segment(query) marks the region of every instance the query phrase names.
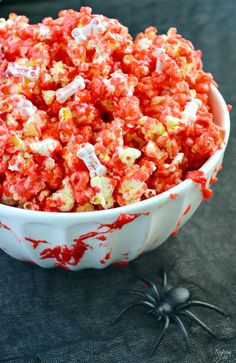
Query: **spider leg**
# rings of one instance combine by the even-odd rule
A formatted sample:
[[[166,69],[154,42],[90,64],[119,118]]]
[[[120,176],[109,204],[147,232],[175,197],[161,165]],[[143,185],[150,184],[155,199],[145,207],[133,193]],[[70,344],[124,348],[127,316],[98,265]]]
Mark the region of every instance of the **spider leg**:
[[[161,333],[158,338],[154,346],[150,355],[153,356],[158,347],[161,342],[161,341],[163,338],[169,325],[169,317],[167,316],[165,316],[165,320]]]
[[[177,324],[184,338],[188,352],[192,351],[191,350],[190,342],[189,340],[189,336],[187,331],[181,319],[176,315],[172,315],[171,317]]]
[[[215,311],[227,317],[229,316],[223,311],[223,310],[216,306],[202,301],[193,300],[179,307],[178,308],[177,310],[187,307],[196,306],[206,307]]]
[[[162,301],[164,298],[164,296],[167,290],[167,275],[166,271],[162,268],[161,267],[161,271],[160,271],[162,275],[162,282],[161,295]]]
[[[126,291],[127,293],[134,294],[141,296],[145,298],[148,298],[150,301],[151,302],[155,304],[156,304],[156,301],[154,297],[147,293],[146,293],[136,290],[134,290],[130,289]]]
[[[219,338],[218,338],[210,328],[194,314],[188,310],[184,311],[177,312],[179,313],[177,314],[181,314],[186,316],[196,323],[200,326],[206,331],[213,337],[216,339],[221,339]]]
[[[160,298],[160,294],[156,286],[152,281],[138,273],[139,272],[136,272],[136,276],[142,281],[148,285],[151,289],[155,298],[158,299]]]
[[[153,310],[153,305],[147,301],[141,300],[137,300],[139,301],[134,301],[125,306],[119,313],[117,316],[112,319],[111,323],[112,325],[116,323],[125,313],[133,307],[138,306],[144,305],[145,306],[149,308],[151,307]]]

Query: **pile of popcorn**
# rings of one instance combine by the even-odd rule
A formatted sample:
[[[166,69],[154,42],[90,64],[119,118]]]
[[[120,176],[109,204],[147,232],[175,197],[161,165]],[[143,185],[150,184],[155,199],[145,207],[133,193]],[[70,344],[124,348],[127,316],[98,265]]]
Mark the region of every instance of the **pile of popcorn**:
[[[188,171],[197,169],[223,144],[224,131],[213,123],[213,117],[208,104],[209,87],[213,81],[212,76],[202,70],[201,52],[194,50],[193,45],[176,33],[176,28],[170,28],[166,35],[158,35],[155,27],[149,27],[133,40],[127,29],[116,20],[100,15],[92,15],[90,7],[82,7],[80,12],[70,10],[60,11],[58,19],[46,18],[40,24],[30,25],[26,17],[11,13],[8,20],[0,18],[0,202],[9,205],[34,210],[65,212],[83,212],[123,206],[158,195],[183,181]]]

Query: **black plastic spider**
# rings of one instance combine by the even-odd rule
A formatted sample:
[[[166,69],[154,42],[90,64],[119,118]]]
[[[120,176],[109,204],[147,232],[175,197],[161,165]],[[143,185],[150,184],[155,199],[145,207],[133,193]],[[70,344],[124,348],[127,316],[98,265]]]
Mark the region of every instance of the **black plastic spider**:
[[[192,320],[216,339],[223,339],[216,336],[210,328],[187,308],[194,306],[199,306],[211,309],[227,317],[229,316],[221,309],[214,305],[202,301],[194,300],[190,300],[190,293],[189,289],[182,287],[171,288],[167,286],[167,275],[165,271],[162,271],[162,286],[159,290],[156,285],[151,281],[137,272],[134,274],[141,280],[151,289],[151,293],[137,290],[127,290],[127,292],[141,297],[141,299],[133,301],[124,307],[112,321],[112,324],[116,323],[130,308],[137,306],[143,306],[148,309],[148,313],[153,315],[158,321],[163,321],[163,327],[161,333],[155,343],[151,355],[153,355],[157,349],[168,328],[170,321],[172,321],[176,323],[180,330],[186,343],[187,350],[191,352],[188,332],[179,316],[185,316]]]

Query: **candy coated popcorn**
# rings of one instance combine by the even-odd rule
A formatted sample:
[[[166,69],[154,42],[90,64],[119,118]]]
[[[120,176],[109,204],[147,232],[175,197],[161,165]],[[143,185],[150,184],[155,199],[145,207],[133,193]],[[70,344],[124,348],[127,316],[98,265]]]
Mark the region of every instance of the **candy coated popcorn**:
[[[192,123],[196,121],[196,116],[198,109],[201,105],[202,104],[201,100],[197,99],[193,99],[192,101],[186,103],[186,105],[184,111],[182,112],[182,116],[186,121],[187,122],[192,122]]]
[[[82,7],[79,12],[71,10],[60,11],[58,19],[46,18],[40,24],[30,25],[27,17],[10,14],[8,20],[0,18],[0,197],[1,203],[25,209],[62,212],[85,212],[123,206],[155,196],[179,184],[191,173],[196,171],[224,142],[224,131],[214,123],[208,100],[210,85],[214,82],[211,74],[203,72],[200,50],[195,50],[190,41],[181,37],[173,27],[167,33],[159,35],[156,28],[150,26],[133,40],[126,27],[120,24],[118,20],[99,15],[93,15],[90,8]]]
[[[155,54],[157,58],[155,72],[159,74],[161,74],[162,70],[162,63],[161,59],[160,59],[163,54],[165,53],[165,49],[163,48],[157,48],[157,49],[155,53]]]
[[[98,190],[94,196],[91,201],[93,205],[100,205],[105,209],[110,208],[114,205],[114,201],[113,194],[116,183],[116,182],[111,179],[111,178],[103,176],[96,176],[91,178],[91,185],[93,188],[97,188],[97,190]]]

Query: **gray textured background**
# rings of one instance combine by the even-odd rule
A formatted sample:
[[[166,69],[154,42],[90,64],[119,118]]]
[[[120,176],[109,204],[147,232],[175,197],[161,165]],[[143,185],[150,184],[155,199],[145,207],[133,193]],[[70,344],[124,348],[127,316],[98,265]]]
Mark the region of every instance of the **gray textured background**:
[[[77,273],[72,273],[59,270],[45,270],[14,260],[0,251],[0,362],[29,363],[33,362],[58,363],[94,362],[99,363],[126,363],[147,362],[169,363],[182,362],[205,363],[236,362],[236,340],[232,339],[226,342],[215,341],[193,324],[186,321],[190,333],[194,351],[190,356],[185,353],[182,340],[174,326],[163,341],[157,353],[153,358],[149,358],[148,354],[160,330],[159,324],[135,311],[114,326],[109,326],[109,321],[127,300],[120,290],[132,287],[142,287],[130,272],[130,267],[118,268],[112,267],[102,271],[88,270]],[[173,285],[181,283],[188,287],[187,280],[198,283],[204,290],[192,286],[193,297],[209,301],[226,309],[233,316],[230,322],[213,313],[195,308],[195,312],[211,326],[220,336],[230,337],[236,334],[236,211],[236,197],[235,193],[236,177],[236,128],[235,123],[236,111],[236,2],[232,0],[178,0],[150,0],[130,1],[126,0],[104,1],[15,1],[3,1],[0,5],[1,16],[6,16],[11,11],[28,15],[33,23],[45,16],[55,16],[58,10],[64,8],[78,8],[85,4],[93,7],[94,11],[112,17],[117,17],[128,26],[133,35],[150,25],[158,26],[159,32],[164,32],[171,26],[176,26],[181,34],[192,41],[195,47],[203,50],[205,69],[212,72],[227,102],[233,104],[234,109],[231,113],[232,129],[229,145],[225,157],[224,165],[217,184],[214,188],[214,198],[205,202],[177,236],[169,238],[160,248],[141,257],[134,262],[137,267],[153,279],[159,282],[158,271],[161,266],[170,266],[173,261],[178,258],[170,274],[170,280]]]

